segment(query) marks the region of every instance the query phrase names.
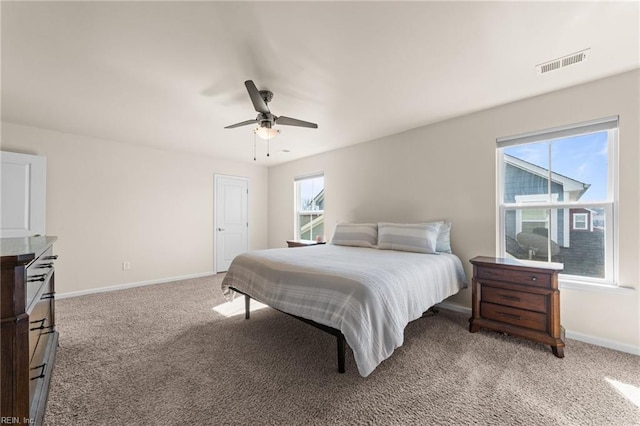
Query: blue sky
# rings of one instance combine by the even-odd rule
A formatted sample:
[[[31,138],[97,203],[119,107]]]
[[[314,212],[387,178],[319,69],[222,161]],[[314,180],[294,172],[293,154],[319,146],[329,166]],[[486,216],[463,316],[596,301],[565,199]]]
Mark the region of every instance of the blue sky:
[[[314,178],[306,179],[298,181],[299,193],[299,201],[302,203],[299,207],[304,210],[307,207],[304,203],[309,200],[312,200],[324,187],[324,176],[320,176]]]
[[[605,201],[607,197],[608,159],[608,133],[604,131],[595,133],[555,140],[551,141],[551,167],[553,172],[558,173],[581,182],[591,184],[590,188],[585,193],[579,201]],[[545,168],[549,170],[549,142],[540,142],[505,148],[504,153]]]

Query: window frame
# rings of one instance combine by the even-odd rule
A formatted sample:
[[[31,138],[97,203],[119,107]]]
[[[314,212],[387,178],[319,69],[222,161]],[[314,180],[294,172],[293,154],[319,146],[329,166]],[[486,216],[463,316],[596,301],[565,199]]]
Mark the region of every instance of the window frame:
[[[597,120],[504,138],[497,139],[496,154],[496,191],[497,197],[496,222],[498,229],[496,236],[496,257],[507,257],[506,246],[506,212],[510,210],[539,209],[549,209],[551,214],[559,209],[584,208],[604,208],[607,228],[604,241],[605,249],[605,266],[604,279],[559,273],[559,282],[573,288],[618,288],[618,244],[619,240],[618,217],[618,170],[619,120],[616,116]],[[504,203],[505,169],[504,149],[511,146],[548,141],[584,134],[598,132],[606,129],[608,133],[607,148],[608,161],[607,180],[607,200],[595,202],[585,201],[557,201],[518,203]],[[554,170],[549,166],[548,190],[547,194],[552,194],[550,177]],[[523,262],[532,262],[538,265],[551,262],[518,259]],[[596,128],[603,125],[609,127],[603,128]],[[593,126],[597,129],[589,131]],[[574,221],[572,216],[569,220]]]
[[[300,210],[300,192],[298,186],[300,182],[321,177],[324,179],[324,172],[320,173],[316,173],[300,176],[294,178],[294,184],[293,188],[294,192],[294,239],[298,240],[301,239],[300,228],[300,215],[313,215],[324,216],[324,204],[322,210]],[[313,225],[311,225],[310,236],[313,236]],[[323,192],[325,188],[324,181],[323,183]]]

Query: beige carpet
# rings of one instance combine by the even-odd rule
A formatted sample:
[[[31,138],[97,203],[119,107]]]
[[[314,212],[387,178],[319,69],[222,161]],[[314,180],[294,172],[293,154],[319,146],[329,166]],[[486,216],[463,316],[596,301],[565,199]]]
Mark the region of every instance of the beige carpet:
[[[256,310],[248,321],[241,315],[227,317],[211,309],[225,302],[218,287],[222,276],[217,276],[60,300],[56,303],[60,343],[45,420],[46,425],[259,425],[263,424],[284,425],[465,425],[640,425],[640,409],[614,387],[613,382],[640,387],[640,357],[569,340],[563,360],[555,358],[548,347],[491,332],[468,333],[466,316],[441,309],[440,315],[418,320],[407,326],[404,345],[365,379],[358,375],[351,352],[347,350],[347,374],[337,374],[335,339],[317,329],[271,309]]]

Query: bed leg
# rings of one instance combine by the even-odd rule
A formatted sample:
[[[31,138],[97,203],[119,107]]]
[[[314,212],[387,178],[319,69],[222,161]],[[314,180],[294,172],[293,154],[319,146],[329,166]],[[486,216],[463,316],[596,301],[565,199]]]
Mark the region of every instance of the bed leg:
[[[250,317],[250,297],[247,295],[245,295],[245,319],[249,319]]]
[[[337,338],[338,365],[339,374],[340,373],[345,373],[345,339],[343,334],[336,336]]]

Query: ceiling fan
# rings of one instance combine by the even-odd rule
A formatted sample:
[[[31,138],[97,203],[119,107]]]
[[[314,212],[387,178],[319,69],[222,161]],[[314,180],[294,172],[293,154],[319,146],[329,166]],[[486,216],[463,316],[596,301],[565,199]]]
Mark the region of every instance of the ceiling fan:
[[[254,107],[258,114],[255,119],[248,120],[234,124],[225,127],[225,129],[229,129],[257,123],[259,126],[255,131],[257,135],[264,139],[271,139],[280,132],[272,127],[276,124],[312,128],[318,128],[317,124],[293,118],[282,116],[277,116],[271,113],[267,105],[273,98],[273,92],[265,90],[259,91],[251,79],[244,82]]]

